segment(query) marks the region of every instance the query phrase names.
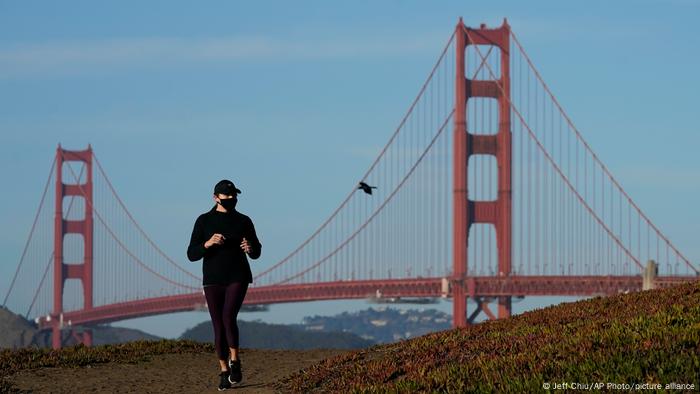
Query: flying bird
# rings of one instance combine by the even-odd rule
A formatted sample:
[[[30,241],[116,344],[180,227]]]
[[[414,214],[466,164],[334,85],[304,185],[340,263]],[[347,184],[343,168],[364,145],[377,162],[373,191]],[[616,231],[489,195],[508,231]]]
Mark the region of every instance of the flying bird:
[[[370,186],[364,182],[360,182],[358,188],[359,189],[363,190],[366,193],[371,195],[372,193],[372,189],[376,189],[378,187],[372,186]]]

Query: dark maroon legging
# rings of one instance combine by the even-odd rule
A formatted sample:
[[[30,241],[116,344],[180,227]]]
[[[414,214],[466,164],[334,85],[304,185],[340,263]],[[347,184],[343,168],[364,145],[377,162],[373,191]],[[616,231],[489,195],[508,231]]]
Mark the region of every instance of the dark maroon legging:
[[[239,348],[239,334],[236,319],[243,302],[248,287],[248,283],[238,282],[234,282],[228,285],[208,285],[203,287],[214,330],[215,346],[217,354],[220,360],[227,360],[229,353],[229,347]]]

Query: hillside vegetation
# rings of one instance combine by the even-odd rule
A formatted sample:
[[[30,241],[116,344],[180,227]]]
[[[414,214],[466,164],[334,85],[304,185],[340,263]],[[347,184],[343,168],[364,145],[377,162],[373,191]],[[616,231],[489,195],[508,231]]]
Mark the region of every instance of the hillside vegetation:
[[[659,383],[664,391],[670,383],[693,384],[691,391],[697,390],[700,383],[700,280],[668,289],[639,292],[604,298],[597,298],[545,308],[509,318],[427,335],[417,338],[387,345],[379,345],[325,360],[290,376],[279,384],[279,389],[286,391],[354,392],[471,392],[541,392],[545,384],[553,385],[563,382],[630,384],[628,391],[635,389],[634,384]],[[602,387],[608,390],[615,390],[621,387]]]

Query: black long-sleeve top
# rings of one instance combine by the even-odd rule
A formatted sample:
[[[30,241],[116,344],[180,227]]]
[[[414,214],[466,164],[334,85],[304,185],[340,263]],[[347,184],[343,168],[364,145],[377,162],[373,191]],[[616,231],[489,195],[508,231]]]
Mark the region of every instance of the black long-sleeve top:
[[[215,207],[199,216],[195,222],[187,252],[188,259],[193,262],[203,258],[203,286],[215,284],[226,285],[233,282],[239,282],[252,283],[252,273],[245,253],[240,246],[242,239],[246,238],[251,248],[248,256],[255,260],[261,255],[261,244],[257,237],[252,220],[247,216],[234,210],[223,212],[217,211]],[[206,249],[204,245],[215,233],[222,234],[225,239],[222,245],[215,244]]]

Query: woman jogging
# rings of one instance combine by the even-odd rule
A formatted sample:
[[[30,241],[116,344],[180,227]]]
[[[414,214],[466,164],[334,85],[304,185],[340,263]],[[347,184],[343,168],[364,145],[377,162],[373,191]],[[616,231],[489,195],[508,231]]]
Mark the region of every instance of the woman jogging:
[[[220,375],[219,392],[228,388],[242,380],[241,363],[239,356],[239,334],[236,319],[244,299],[249,283],[252,283],[252,274],[246,255],[255,260],[261,255],[261,245],[256,235],[253,223],[249,217],[235,210],[238,194],[242,192],[229,180],[222,180],[215,185],[213,198],[216,204],[211,210],[199,216],[195,222],[187,252],[188,259],[193,262],[203,258],[203,288],[214,330],[215,346],[220,366]]]

